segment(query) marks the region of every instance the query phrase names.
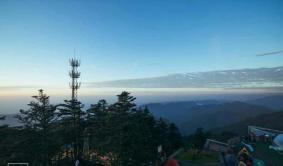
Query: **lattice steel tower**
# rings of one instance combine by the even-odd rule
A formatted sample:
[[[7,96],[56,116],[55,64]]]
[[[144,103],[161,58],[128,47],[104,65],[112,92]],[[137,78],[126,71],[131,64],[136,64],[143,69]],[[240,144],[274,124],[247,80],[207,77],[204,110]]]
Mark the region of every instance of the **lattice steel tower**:
[[[70,87],[72,90],[72,100],[77,100],[77,92],[80,87],[81,83],[77,81],[80,76],[80,72],[78,72],[78,68],[80,65],[80,61],[74,58],[73,58],[68,62],[70,62],[71,70],[69,73],[69,77],[70,76],[72,80],[71,79]]]

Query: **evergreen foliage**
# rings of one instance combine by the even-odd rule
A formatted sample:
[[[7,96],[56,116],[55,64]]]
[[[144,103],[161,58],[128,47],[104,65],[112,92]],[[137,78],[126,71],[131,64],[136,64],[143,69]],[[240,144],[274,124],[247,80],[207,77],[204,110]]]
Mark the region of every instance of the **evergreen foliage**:
[[[45,95],[42,90],[39,90],[39,95],[33,97],[36,101],[29,102],[29,110],[20,110],[18,117],[19,121],[23,123],[23,127],[19,128],[3,126],[0,127],[0,133],[2,137],[0,139],[0,165],[5,165],[9,162],[28,162],[32,165],[36,166],[55,165],[73,165],[75,160],[79,159],[82,165],[105,165],[110,164],[116,166],[127,166],[152,165],[157,161],[160,156],[157,151],[157,147],[161,145],[163,150],[162,154],[170,154],[181,146],[181,136],[177,127],[164,119],[155,119],[149,111],[147,107],[137,107],[135,103],[135,98],[128,92],[123,92],[117,96],[117,101],[112,104],[108,104],[106,100],[100,100],[95,104],[91,105],[86,111],[82,110],[83,106],[78,100],[65,100],[63,104],[55,106],[49,103],[49,96]]]
[[[64,100],[64,104],[62,104],[58,105],[59,115],[60,119],[61,129],[64,130],[63,140],[65,141],[65,144],[71,144],[74,150],[72,157],[74,160],[77,159],[81,158],[83,149],[83,136],[85,127],[84,122],[84,116],[85,112],[83,111],[82,110],[83,106],[80,101],[79,101],[75,99],[70,99],[72,100]]]
[[[28,104],[29,108],[28,110],[20,110],[20,114],[17,115],[18,120],[24,125],[22,131],[22,138],[18,144],[15,144],[15,148],[18,149],[18,152],[22,152],[25,156],[28,155],[33,155],[26,157],[35,165],[41,165],[43,166],[50,165],[51,159],[57,150],[55,142],[53,140],[55,139],[54,134],[52,130],[54,124],[57,119],[56,110],[56,106],[49,104],[49,96],[43,93],[41,88],[37,96],[32,96],[36,101],[32,101]],[[26,153],[25,149],[30,153]]]

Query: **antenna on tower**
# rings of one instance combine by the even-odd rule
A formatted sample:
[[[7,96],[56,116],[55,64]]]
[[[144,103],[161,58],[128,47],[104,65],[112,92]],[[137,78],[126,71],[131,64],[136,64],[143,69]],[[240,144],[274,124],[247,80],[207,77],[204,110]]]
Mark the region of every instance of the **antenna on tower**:
[[[80,65],[80,61],[75,58],[73,58],[69,60],[69,61],[71,67],[71,71],[69,73],[70,79],[71,77],[70,87],[72,91],[72,100],[77,100],[77,92],[80,87],[81,83],[77,81],[80,76],[80,72],[78,72],[78,68]]]

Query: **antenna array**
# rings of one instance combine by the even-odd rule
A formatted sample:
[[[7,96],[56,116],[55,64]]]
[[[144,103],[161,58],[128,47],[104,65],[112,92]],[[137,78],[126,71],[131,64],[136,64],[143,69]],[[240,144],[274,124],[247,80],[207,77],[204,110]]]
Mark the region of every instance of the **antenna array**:
[[[74,58],[73,58],[68,62],[70,62],[71,70],[69,73],[69,75],[71,78],[70,87],[72,90],[72,100],[77,100],[77,92],[80,87],[81,83],[78,82],[78,78],[80,77],[80,72],[78,72],[78,68],[80,65],[80,61]]]

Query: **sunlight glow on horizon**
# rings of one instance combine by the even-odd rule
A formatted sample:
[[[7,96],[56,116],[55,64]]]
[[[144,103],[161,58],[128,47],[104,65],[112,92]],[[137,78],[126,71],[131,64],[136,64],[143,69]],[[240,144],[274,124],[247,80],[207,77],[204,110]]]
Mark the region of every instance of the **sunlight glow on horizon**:
[[[150,96],[159,95],[187,95],[216,94],[214,95],[221,94],[246,94],[269,93],[283,93],[279,91],[266,88],[256,89],[246,88],[242,89],[240,88],[236,89],[228,88],[93,88],[83,87],[79,89],[79,96],[115,96],[119,94],[123,91],[127,91],[136,95],[146,95]],[[33,88],[19,88],[3,90],[3,88],[0,92],[0,97],[13,97],[13,96],[17,97],[21,96],[26,97],[32,96],[37,94],[37,92],[40,88],[31,87]],[[46,87],[42,88],[47,95],[52,96],[63,96],[68,97],[71,93],[70,89],[63,87]]]

